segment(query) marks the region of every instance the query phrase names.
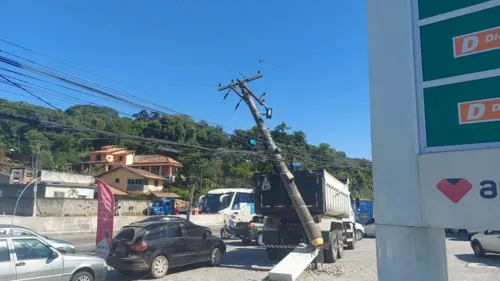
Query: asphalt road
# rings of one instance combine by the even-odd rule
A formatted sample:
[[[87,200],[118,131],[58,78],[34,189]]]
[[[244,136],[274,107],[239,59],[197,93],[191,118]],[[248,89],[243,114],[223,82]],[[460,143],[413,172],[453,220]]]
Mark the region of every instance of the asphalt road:
[[[195,265],[186,267],[171,269],[168,274],[163,280],[215,280],[219,281],[252,280],[265,280],[268,272],[275,264],[268,260],[264,249],[256,246],[245,246],[238,240],[234,239],[226,241],[228,251],[224,258],[221,266],[216,268]],[[319,281],[328,280],[345,281],[349,280],[366,281],[377,281],[376,256],[375,239],[365,238],[357,243],[357,249],[344,251],[344,257],[333,264],[328,264],[319,270],[307,270],[299,277],[299,281]],[[500,255],[488,255],[483,258],[478,258],[473,255],[469,242],[465,241],[457,241],[453,239],[447,239],[448,280],[465,280],[469,281],[500,280]],[[93,253],[94,237],[87,236],[85,237],[65,237],[75,244],[78,252],[83,253]],[[123,276],[114,271],[109,271],[107,281],[114,281],[124,280],[129,281],[149,279],[150,278],[138,275],[130,276]],[[219,233],[219,229],[212,229],[214,234]]]

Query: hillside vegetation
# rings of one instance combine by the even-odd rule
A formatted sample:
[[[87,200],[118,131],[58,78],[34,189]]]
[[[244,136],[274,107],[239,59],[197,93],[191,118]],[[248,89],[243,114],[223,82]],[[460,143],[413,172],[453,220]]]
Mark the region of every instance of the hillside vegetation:
[[[196,184],[195,197],[210,189],[226,186],[237,187],[252,187],[251,177],[254,172],[265,172],[274,170],[269,158],[264,151],[264,145],[256,127],[246,130],[237,130],[231,134],[225,133],[222,127],[210,125],[206,122],[195,122],[191,117],[184,115],[161,115],[145,111],[139,112],[130,117],[123,117],[113,108],[84,105],[73,106],[63,112],[21,102],[11,102],[0,98],[0,112],[23,117],[81,127],[185,143],[211,149],[205,150],[162,145],[149,141],[131,140],[87,133],[77,133],[38,127],[9,120],[0,120],[0,144],[9,158],[28,165],[32,163],[34,148],[38,146],[41,150],[39,156],[41,168],[69,171],[72,163],[88,160],[88,153],[104,145],[115,144],[136,150],[138,154],[159,154],[168,155],[177,159],[183,163],[181,174],[185,176],[185,180],[178,180],[168,189],[181,195],[185,199],[189,199],[191,184]],[[364,159],[354,159],[324,143],[317,146],[309,144],[304,131],[294,131],[283,122],[272,130],[272,134],[277,144],[282,150],[288,164],[295,162],[303,163],[300,169],[325,168],[337,178],[350,178],[351,190],[356,197],[371,199],[373,192],[371,161]],[[257,140],[257,145],[253,147],[248,144],[249,137]]]

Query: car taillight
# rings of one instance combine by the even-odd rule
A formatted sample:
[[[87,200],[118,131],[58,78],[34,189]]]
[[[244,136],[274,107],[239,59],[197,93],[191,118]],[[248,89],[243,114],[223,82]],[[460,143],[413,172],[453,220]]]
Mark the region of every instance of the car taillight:
[[[248,227],[250,229],[252,229],[256,226],[253,224],[249,224]]]
[[[138,244],[135,244],[131,246],[131,250],[135,252],[139,252],[144,250],[147,249],[147,244],[143,241]]]

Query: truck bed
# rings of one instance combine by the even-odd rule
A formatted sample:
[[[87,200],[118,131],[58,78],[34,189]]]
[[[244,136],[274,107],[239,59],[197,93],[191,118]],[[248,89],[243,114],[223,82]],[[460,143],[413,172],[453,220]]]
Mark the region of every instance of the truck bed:
[[[312,215],[326,215],[334,217],[338,217],[347,218],[351,207],[349,190],[347,186],[333,177],[325,170],[307,170],[293,172],[297,186],[308,208]],[[254,178],[255,190],[255,207],[256,213],[266,215],[279,213],[284,214],[295,215],[295,209],[283,183],[282,183],[279,175],[270,173],[271,174],[255,174]]]

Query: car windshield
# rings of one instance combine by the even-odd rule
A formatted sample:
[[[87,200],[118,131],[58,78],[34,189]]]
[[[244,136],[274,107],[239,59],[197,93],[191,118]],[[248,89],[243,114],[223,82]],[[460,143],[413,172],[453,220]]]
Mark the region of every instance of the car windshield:
[[[159,201],[154,201],[153,203],[153,207],[159,207],[163,206],[163,201],[161,201],[157,200]]]

